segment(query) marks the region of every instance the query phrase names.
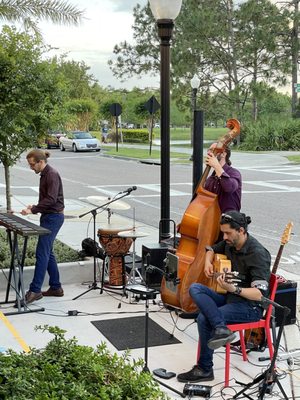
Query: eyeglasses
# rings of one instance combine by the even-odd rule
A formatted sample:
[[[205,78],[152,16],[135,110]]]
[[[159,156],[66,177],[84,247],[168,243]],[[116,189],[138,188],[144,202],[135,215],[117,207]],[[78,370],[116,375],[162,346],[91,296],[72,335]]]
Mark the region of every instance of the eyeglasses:
[[[226,223],[234,222],[235,223],[239,225],[240,227],[241,225],[242,224],[234,219],[234,218],[227,214],[223,213],[221,216],[221,220],[225,222]]]

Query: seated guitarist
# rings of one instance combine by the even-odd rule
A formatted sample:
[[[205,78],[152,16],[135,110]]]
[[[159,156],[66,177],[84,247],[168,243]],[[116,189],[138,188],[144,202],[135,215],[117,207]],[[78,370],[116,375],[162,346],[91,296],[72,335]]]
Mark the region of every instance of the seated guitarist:
[[[225,280],[224,273],[217,277],[217,281],[220,287],[226,290],[227,294],[220,294],[204,285],[197,283],[191,285],[189,292],[200,311],[197,320],[201,348],[198,363],[189,372],[178,374],[177,379],[181,382],[191,382],[210,381],[214,379],[213,366],[213,356],[214,350],[231,342],[235,339],[235,334],[227,328],[225,324],[239,323],[257,321],[262,317],[263,309],[260,305],[259,300],[268,294],[268,287],[270,276],[270,269],[271,257],[269,252],[253,237],[246,231],[251,219],[244,214],[236,211],[230,211],[221,215],[220,226],[223,237],[222,241],[212,246],[207,248],[205,264],[205,273],[207,277],[213,277],[214,273],[213,261],[215,253],[224,254],[231,262],[231,269],[238,272],[241,280],[238,287]]]

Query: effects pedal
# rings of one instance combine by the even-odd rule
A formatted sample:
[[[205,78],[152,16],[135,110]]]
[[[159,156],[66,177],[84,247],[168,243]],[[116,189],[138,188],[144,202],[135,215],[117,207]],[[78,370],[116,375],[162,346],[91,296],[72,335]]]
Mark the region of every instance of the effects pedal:
[[[190,396],[198,396],[208,398],[210,398],[211,390],[211,386],[200,385],[196,384],[185,384],[183,391],[183,394]]]
[[[176,373],[172,372],[167,372],[166,369],[160,368],[153,370],[153,374],[159,377],[164,379],[168,379],[172,378],[176,376]]]

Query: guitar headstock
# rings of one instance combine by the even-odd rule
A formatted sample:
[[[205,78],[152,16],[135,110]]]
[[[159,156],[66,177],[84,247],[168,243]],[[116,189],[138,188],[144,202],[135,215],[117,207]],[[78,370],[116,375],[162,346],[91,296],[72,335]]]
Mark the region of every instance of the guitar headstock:
[[[281,239],[281,244],[284,245],[290,240],[290,237],[292,233],[293,222],[291,220],[286,226],[282,236]]]

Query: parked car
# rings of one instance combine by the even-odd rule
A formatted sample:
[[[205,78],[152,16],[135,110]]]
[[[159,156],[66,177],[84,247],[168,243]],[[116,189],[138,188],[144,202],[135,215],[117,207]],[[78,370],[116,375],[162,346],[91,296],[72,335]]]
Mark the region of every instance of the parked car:
[[[71,150],[74,152],[81,151],[94,151],[99,152],[101,146],[99,140],[92,136],[89,132],[83,131],[74,131],[69,133],[65,136],[59,138],[60,151]]]
[[[62,136],[64,136],[64,133],[60,132],[53,132],[46,135],[45,142],[47,149],[55,148],[59,148],[60,146],[59,138]]]

